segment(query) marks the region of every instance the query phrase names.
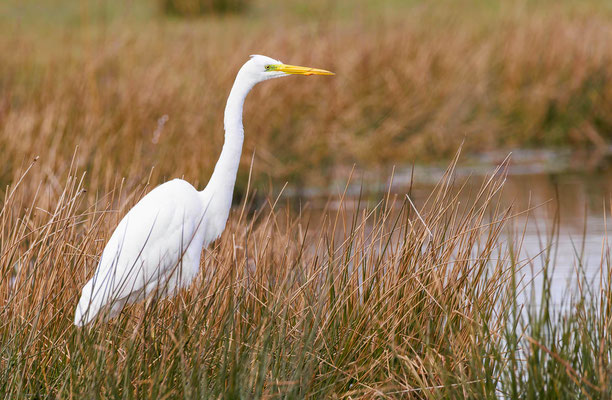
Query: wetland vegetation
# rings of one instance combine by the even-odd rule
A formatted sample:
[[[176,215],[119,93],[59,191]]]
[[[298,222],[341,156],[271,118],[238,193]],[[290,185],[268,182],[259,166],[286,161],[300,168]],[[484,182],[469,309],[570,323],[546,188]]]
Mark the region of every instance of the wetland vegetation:
[[[0,396],[7,398],[437,398],[606,399],[612,392],[612,277],[607,230],[611,191],[607,161],[612,130],[612,8],[608,1],[369,1],[251,1],[243,13],[186,18],[164,15],[154,1],[7,1],[0,3],[0,195]],[[233,211],[224,234],[205,252],[196,284],[173,299],[130,307],[112,322],[78,330],[71,323],[80,288],[92,274],[103,247],[120,218],[152,187],[178,176],[201,188],[206,184],[223,142],[222,110],[237,69],[251,53],[267,54],[288,62],[320,66],[338,73],[334,79],[315,85],[300,81],[258,87],[247,101],[245,112],[246,139]],[[515,148],[540,150],[505,155]],[[524,154],[536,154],[534,163],[524,161]],[[572,236],[567,236],[567,220],[572,220]],[[491,154],[487,163],[473,161]]]

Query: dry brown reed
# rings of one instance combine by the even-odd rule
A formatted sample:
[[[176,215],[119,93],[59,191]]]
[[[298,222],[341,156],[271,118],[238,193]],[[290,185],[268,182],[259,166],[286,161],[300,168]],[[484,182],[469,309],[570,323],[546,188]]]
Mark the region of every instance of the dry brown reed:
[[[178,21],[117,21],[105,24],[32,31],[7,26],[0,38],[0,54],[6,55],[0,64],[0,150],[4,162],[0,182],[12,182],[19,167],[38,154],[46,170],[62,175],[77,144],[80,148],[75,165],[88,171],[89,187],[104,190],[118,174],[139,185],[150,175],[154,184],[180,175],[201,186],[207,181],[222,144],[222,110],[236,71],[250,53],[264,53],[289,62],[323,67],[336,71],[335,78],[293,78],[262,84],[246,102],[246,146],[238,186],[243,189],[251,155],[256,148],[255,179],[263,183],[269,175],[275,183],[326,183],[336,166],[357,164],[364,168],[376,165],[450,157],[463,141],[467,152],[518,146],[557,145],[605,149],[612,127],[612,52],[609,45],[612,29],[609,16],[605,11],[549,5],[543,8],[503,4],[498,11],[464,11],[459,7],[403,7],[394,13],[367,13],[351,7],[346,17],[332,7],[325,18],[299,18],[287,12],[264,18],[256,13],[231,18]]]
[[[127,194],[118,187],[103,199],[83,190],[82,176],[74,171],[63,180],[62,190],[55,193],[41,189],[33,200],[30,196],[32,181],[28,175],[8,189],[1,213],[2,238],[0,304],[3,379],[2,392],[11,397],[25,394],[80,398],[98,393],[104,397],[217,396],[221,394],[249,397],[327,397],[333,394],[339,398],[404,397],[435,397],[454,387],[482,392],[487,376],[474,362],[474,355],[502,340],[503,319],[495,315],[495,307],[507,294],[510,265],[500,246],[499,234],[508,214],[495,202],[503,177],[491,177],[474,196],[474,204],[460,205],[450,187],[451,171],[418,212],[408,200],[388,195],[376,204],[356,204],[340,198],[335,209],[318,216],[305,210],[296,216],[290,207],[275,205],[274,198],[250,215],[235,211],[223,236],[205,254],[198,283],[177,297],[154,304],[133,306],[115,320],[80,330],[71,323],[80,287],[90,275],[122,209],[142,195],[141,188]],[[30,173],[41,166],[33,164]]]
[[[4,193],[0,217],[0,393],[6,397],[107,398],[219,397],[286,398],[499,398],[499,388],[530,389],[534,399],[551,387],[556,395],[581,388],[590,397],[605,394],[610,384],[610,291],[601,295],[602,308],[584,306],[577,319],[563,319],[566,335],[545,318],[529,336],[539,347],[525,349],[511,317],[521,310],[513,301],[512,275],[520,263],[501,245],[500,232],[509,214],[497,202],[501,176],[485,182],[470,205],[456,201],[449,172],[427,203],[413,207],[407,199],[388,196],[376,203],[337,200],[323,215],[295,210],[274,198],[233,212],[225,233],[205,254],[198,283],[178,297],[155,304],[134,306],[112,322],[81,331],[70,325],[79,290],[94,269],[102,249],[120,217],[155,184],[181,175],[201,189],[207,180],[222,144],[222,109],[236,71],[249,53],[263,53],[291,62],[335,70],[335,79],[293,79],[261,85],[247,100],[245,162],[239,172],[238,191],[245,191],[250,158],[256,147],[253,179],[263,183],[269,175],[274,185],[327,182],[336,165],[403,163],[451,155],[463,140],[468,151],[504,146],[549,144],[602,146],[612,130],[611,27],[608,13],[550,4],[543,8],[505,5],[498,11],[467,13],[424,5],[402,8],[402,13],[305,19],[283,14],[273,21],[253,15],[229,18],[182,21],[155,20],[34,29],[3,25],[0,37],[0,181]],[[558,332],[573,340],[546,342]],[[23,175],[37,155],[41,158]]]

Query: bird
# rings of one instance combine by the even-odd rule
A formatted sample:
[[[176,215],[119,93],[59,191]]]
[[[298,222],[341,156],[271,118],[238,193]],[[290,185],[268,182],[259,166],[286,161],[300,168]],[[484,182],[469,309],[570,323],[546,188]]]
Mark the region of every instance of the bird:
[[[178,290],[189,286],[199,272],[202,250],[222,234],[229,216],[236,177],[243,146],[244,130],[242,119],[243,107],[247,95],[256,84],[267,80],[294,75],[335,75],[327,70],[285,64],[278,60],[262,55],[252,55],[238,72],[227,101],[224,114],[224,143],[217,163],[206,187],[201,192],[185,180],[175,179],[159,185],[142,198],[120,221],[106,244],[92,278],[83,286],[74,317],[74,326],[83,327],[98,319],[106,321],[119,315],[126,305],[151,299],[159,299],[174,295]]]

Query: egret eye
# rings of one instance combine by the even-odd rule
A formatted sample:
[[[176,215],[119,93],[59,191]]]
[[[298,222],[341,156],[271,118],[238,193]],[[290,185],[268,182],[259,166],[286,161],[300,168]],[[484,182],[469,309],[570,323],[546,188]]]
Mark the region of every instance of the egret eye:
[[[266,71],[270,71],[272,68],[272,66],[270,65],[266,65],[265,68]]]

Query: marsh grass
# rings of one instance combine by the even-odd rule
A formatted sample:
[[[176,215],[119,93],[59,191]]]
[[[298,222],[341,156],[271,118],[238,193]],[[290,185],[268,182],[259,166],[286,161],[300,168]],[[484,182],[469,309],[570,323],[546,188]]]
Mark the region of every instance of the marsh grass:
[[[516,145],[565,145],[603,149],[612,125],[611,26],[607,2],[465,2],[469,7],[437,7],[418,2],[391,8],[366,0],[332,7],[324,1],[257,3],[247,15],[180,21],[109,13],[104,2],[98,16],[85,6],[59,21],[42,24],[36,7],[18,6],[0,25],[0,184],[0,396],[6,398],[577,398],[609,398],[611,390],[611,272],[608,243],[603,243],[599,284],[584,279],[585,264],[577,251],[575,290],[560,312],[552,301],[550,286],[555,264],[556,230],[542,243],[542,259],[521,260],[521,237],[506,236],[520,210],[508,209],[500,201],[504,168],[483,181],[481,189],[458,198],[452,166],[425,203],[412,205],[410,196],[334,196],[323,213],[287,204],[275,186],[263,191],[264,182],[289,182],[293,185],[328,183],[338,166],[358,163],[361,167],[451,157],[463,141],[467,152]],[[234,208],[224,235],[205,252],[197,283],[170,300],[130,307],[116,319],[81,330],[71,325],[81,286],[90,278],[105,244],[122,215],[155,185],[181,175],[201,190],[222,147],[222,108],[237,69],[250,53],[265,53],[290,62],[328,68],[338,73],[333,80],[294,80],[263,85],[252,93],[245,108],[246,144],[236,190],[243,202]],[[529,267],[545,276],[534,306],[520,302],[520,273]],[[248,166],[255,153],[250,188]],[[283,35],[270,34],[271,25]]]
[[[2,187],[11,182],[24,161],[40,154],[47,169],[63,175],[76,145],[80,147],[77,167],[89,171],[88,180],[105,173],[139,180],[151,174],[153,184],[182,174],[192,182],[206,182],[222,145],[222,111],[236,72],[250,54],[267,54],[295,64],[311,65],[336,71],[335,78],[289,78],[258,86],[248,98],[245,112],[246,144],[237,187],[244,192],[250,157],[256,147],[255,180],[264,185],[268,176],[275,181],[302,184],[327,184],[338,166],[358,165],[365,169],[383,164],[403,165],[415,161],[449,160],[462,142],[467,152],[516,147],[561,146],[606,153],[612,127],[612,52],[608,43],[612,33],[612,14],[608,2],[592,0],[573,5],[568,2],[485,2],[434,3],[410,2],[341,2],[336,6],[313,0],[301,2],[255,2],[253,11],[239,16],[182,20],[134,16],[117,3],[113,19],[95,20],[93,4],[76,25],[61,21],[49,28],[27,13],[0,24],[0,85],[0,154],[5,161],[0,173]],[[158,130],[159,119],[167,122]]]
[[[291,208],[275,197],[260,207],[252,206],[252,194],[233,212],[224,235],[205,251],[197,283],[172,299],[131,306],[113,321],[78,330],[71,323],[80,288],[90,276],[103,246],[124,210],[140,198],[149,187],[126,188],[118,185],[104,196],[83,191],[83,176],[74,169],[60,180],[62,190],[50,194],[27,175],[41,166],[35,164],[7,190],[1,211],[0,362],[0,392],[4,398],[444,398],[604,398],[610,390],[610,270],[607,249],[602,263],[601,290],[588,294],[589,283],[582,280],[569,308],[561,314],[550,303],[549,279],[544,279],[541,307],[525,310],[517,298],[517,277],[528,261],[515,258],[520,239],[508,246],[504,231],[515,215],[498,201],[505,173],[501,167],[461,204],[454,186],[453,164],[427,201],[417,207],[406,197],[387,195],[372,204],[339,195],[321,215]],[[542,265],[544,274],[550,274],[555,261],[551,250]]]

